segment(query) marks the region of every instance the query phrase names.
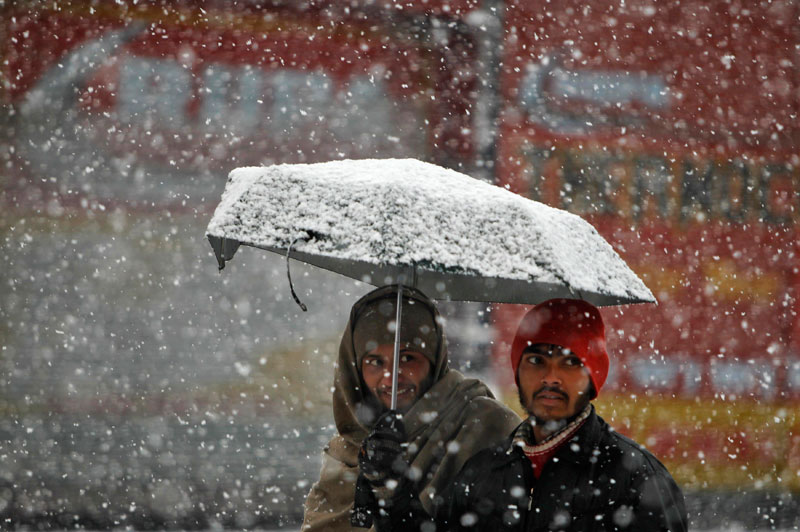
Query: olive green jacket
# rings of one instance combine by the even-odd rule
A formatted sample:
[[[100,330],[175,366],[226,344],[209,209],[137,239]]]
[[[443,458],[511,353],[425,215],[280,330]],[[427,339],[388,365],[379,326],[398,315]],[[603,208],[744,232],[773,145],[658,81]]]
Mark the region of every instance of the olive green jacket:
[[[466,378],[458,372],[448,368],[447,352],[438,312],[432,302],[420,292],[411,291],[414,298],[430,306],[437,318],[439,343],[436,362],[432,368],[434,384],[402,417],[410,443],[406,456],[417,483],[423,505],[429,508],[431,498],[450,483],[468,459],[482,449],[504,440],[521,421],[515,413],[494,398],[487,386],[477,379]],[[358,371],[352,338],[353,323],[360,307],[367,302],[396,292],[395,287],[384,287],[370,293],[355,304],[341,342],[334,382],[333,408],[338,434],[332,438],[324,450],[320,479],[313,485],[305,503],[303,532],[364,530],[351,528],[350,516],[358,473],[357,456],[362,440],[369,434],[370,426],[363,414],[366,397]]]

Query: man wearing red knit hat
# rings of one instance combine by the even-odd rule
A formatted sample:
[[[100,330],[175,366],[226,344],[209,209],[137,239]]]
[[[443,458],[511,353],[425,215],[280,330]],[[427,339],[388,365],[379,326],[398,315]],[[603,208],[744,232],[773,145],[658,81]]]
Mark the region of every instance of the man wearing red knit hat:
[[[582,300],[554,299],[537,305],[523,317],[511,347],[511,362],[519,392],[520,402],[529,417],[513,431],[504,444],[479,452],[464,465],[450,489],[432,503],[435,509],[432,517],[423,510],[417,496],[402,478],[396,479],[398,486],[377,524],[377,530],[564,531],[643,531],[686,532],[687,517],[682,493],[665,467],[649,452],[635,442],[615,432],[597,415],[591,402],[601,390],[608,374],[609,365],[602,317],[594,306]]]

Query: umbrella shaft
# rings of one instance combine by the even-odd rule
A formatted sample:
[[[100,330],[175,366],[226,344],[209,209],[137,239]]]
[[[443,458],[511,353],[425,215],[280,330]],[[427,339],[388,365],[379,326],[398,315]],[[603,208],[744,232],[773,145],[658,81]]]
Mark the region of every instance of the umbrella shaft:
[[[403,288],[402,284],[398,284],[397,300],[396,321],[394,347],[393,367],[392,374],[391,407],[391,410],[396,410],[397,404],[397,396],[400,349],[400,342],[402,310],[402,296]]]

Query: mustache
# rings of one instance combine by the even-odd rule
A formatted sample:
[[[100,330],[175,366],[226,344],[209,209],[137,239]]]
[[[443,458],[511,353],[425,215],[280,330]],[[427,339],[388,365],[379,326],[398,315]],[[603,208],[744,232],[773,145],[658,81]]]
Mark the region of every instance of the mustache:
[[[550,386],[543,386],[537,390],[532,394],[532,398],[535,398],[541,394],[546,393],[556,394],[561,396],[566,400],[570,399],[569,398],[568,394],[559,388]]]
[[[398,391],[409,389],[416,389],[416,386],[412,384],[404,384],[398,383],[398,388],[397,386]],[[380,386],[375,390],[379,393],[383,393],[390,394],[391,392],[391,386]]]

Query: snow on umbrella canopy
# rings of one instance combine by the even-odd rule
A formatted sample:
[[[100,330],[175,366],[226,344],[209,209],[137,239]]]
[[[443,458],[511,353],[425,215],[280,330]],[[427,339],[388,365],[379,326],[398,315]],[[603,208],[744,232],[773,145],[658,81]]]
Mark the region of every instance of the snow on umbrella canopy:
[[[374,285],[396,284],[415,287],[435,299],[534,304],[551,298],[581,298],[597,305],[607,305],[656,301],[650,291],[592,226],[578,216],[527,199],[509,191],[435,165],[411,159],[372,159],[240,168],[231,172],[220,202],[206,230],[221,270],[241,244],[288,255],[294,247],[294,258]],[[402,327],[402,289],[398,293],[392,382],[391,409],[396,407],[400,331]]]
[[[598,232],[581,217],[542,204],[452,170],[412,159],[371,159],[239,168],[231,171],[221,200],[206,230],[221,270],[241,244],[284,254],[291,248],[293,258],[375,285],[399,283],[416,287],[434,299],[533,304],[556,297],[581,298],[598,306],[655,301],[651,292]]]

